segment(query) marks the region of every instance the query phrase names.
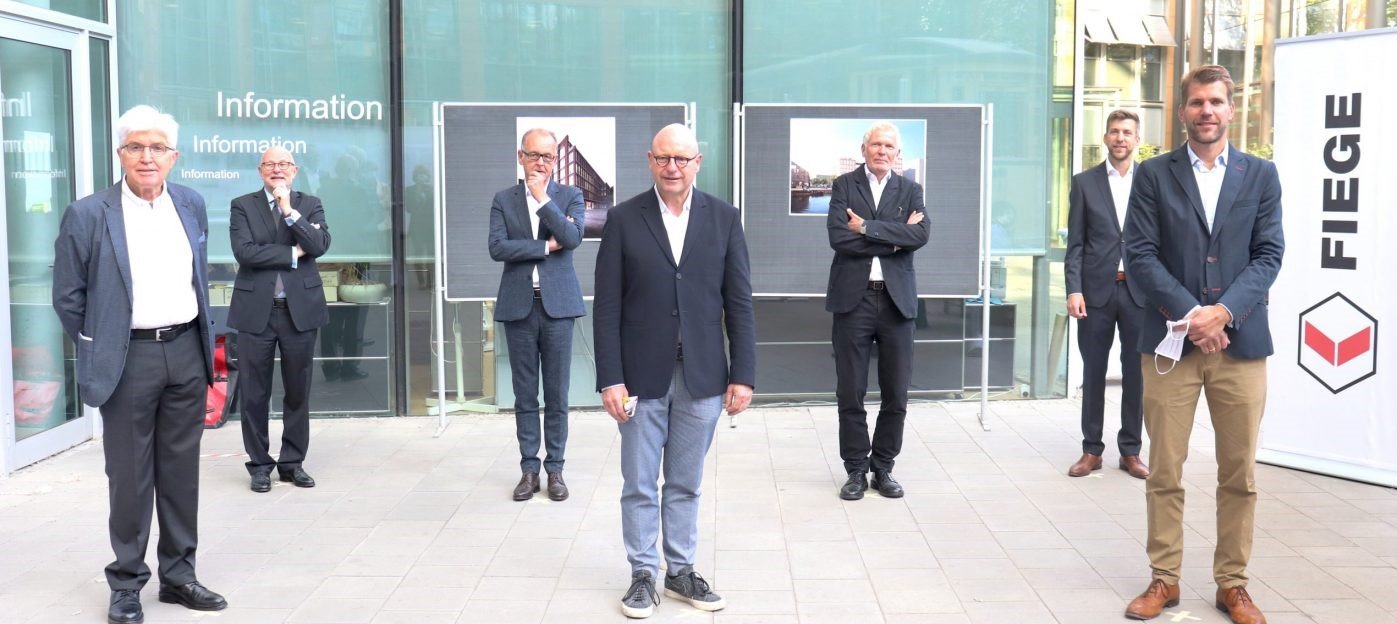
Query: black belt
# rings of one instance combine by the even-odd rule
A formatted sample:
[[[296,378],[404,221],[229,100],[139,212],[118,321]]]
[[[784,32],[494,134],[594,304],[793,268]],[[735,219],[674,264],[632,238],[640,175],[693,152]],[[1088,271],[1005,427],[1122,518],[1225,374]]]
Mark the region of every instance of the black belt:
[[[535,287],[534,289],[533,287],[533,295],[534,299],[542,300],[541,299],[541,292],[540,288]]]
[[[885,281],[868,281],[868,289],[876,291],[880,291],[885,290]]]
[[[273,298],[272,303],[272,308],[286,308],[288,307],[286,298],[282,297],[283,298]]]
[[[132,329],[130,335],[131,340],[153,340],[159,342],[171,341],[177,338],[186,330],[194,327],[196,321],[190,321],[185,323],[167,327],[148,329]]]

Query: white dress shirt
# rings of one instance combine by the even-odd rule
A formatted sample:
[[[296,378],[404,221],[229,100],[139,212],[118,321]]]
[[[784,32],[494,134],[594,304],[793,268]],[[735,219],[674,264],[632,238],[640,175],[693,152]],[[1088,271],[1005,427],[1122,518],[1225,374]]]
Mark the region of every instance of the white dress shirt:
[[[1225,145],[1221,153],[1217,156],[1213,167],[1209,168],[1193,150],[1191,144],[1186,147],[1193,168],[1195,180],[1198,186],[1209,230],[1211,232],[1213,226],[1217,204],[1226,171],[1227,158],[1229,146]]]
[[[892,174],[890,170],[881,181],[865,166],[865,173],[869,183],[873,201],[873,209],[875,214],[883,192]],[[873,257],[869,277],[869,281],[883,281],[883,275],[879,258]]]
[[[1106,167],[1109,187],[1118,220],[1118,225],[1123,228],[1125,222],[1130,195],[1136,167],[1136,163],[1132,160],[1126,173],[1122,174],[1112,165],[1108,159],[1105,163]],[[1118,271],[1124,271],[1124,257],[1122,256],[1118,266]]]
[[[121,183],[123,216],[132,284],[132,329],[153,329],[182,324],[197,318],[198,304],[193,282],[193,252],[182,221],[165,187],[153,202],[144,200],[133,193],[125,180]]]
[[[693,189],[692,185],[684,200],[680,214],[676,216],[671,212],[657,188],[655,190],[659,203],[662,222],[665,228],[676,265],[681,261],[684,242],[688,226]]]
[[[539,230],[539,226],[541,218],[538,213],[542,207],[551,201],[551,197],[546,195],[542,201],[536,200],[526,185],[524,191],[526,198],[527,212],[530,224],[531,237],[536,238]],[[532,283],[534,288],[539,288],[540,282],[537,264],[532,270]],[[545,257],[549,252],[547,241],[541,241],[543,244]]]

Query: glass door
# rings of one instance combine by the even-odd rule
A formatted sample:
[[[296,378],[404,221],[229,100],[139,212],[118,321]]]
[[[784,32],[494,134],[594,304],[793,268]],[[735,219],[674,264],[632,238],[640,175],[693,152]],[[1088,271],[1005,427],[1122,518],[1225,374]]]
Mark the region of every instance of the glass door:
[[[78,196],[79,191],[90,192],[91,183],[90,156],[79,156],[80,148],[90,155],[88,57],[87,43],[82,34],[0,17],[0,167],[4,180],[0,205],[5,217],[0,249],[7,260],[0,272],[7,286],[0,291],[0,389],[0,426],[3,430],[3,473],[7,473],[93,438],[93,410],[84,408],[77,393],[73,345],[65,335],[51,305],[53,246],[65,208]]]

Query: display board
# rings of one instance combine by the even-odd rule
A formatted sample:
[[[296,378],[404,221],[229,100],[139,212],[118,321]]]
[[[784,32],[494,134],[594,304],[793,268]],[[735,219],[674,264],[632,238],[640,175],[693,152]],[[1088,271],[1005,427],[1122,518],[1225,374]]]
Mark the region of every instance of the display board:
[[[895,171],[923,185],[931,228],[929,242],[915,254],[918,293],[922,296],[979,297],[984,147],[987,121],[981,105],[835,105],[747,104],[742,109],[741,122],[739,200],[751,261],[754,294],[770,296],[824,296],[833,254],[825,227],[833,178],[863,165],[860,149],[865,131],[874,121],[888,120],[900,129],[902,153]]]
[[[439,106],[440,147],[437,177],[446,297],[447,301],[477,301],[495,298],[503,265],[490,258],[488,248],[489,212],[495,193],[521,181],[516,154],[523,131],[538,126],[553,131],[559,143],[559,161],[554,178],[582,189],[588,208],[583,243],[573,254],[574,265],[584,296],[592,296],[597,241],[607,211],[613,206],[653,186],[646,156],[654,135],[667,124],[689,123],[690,106],[683,104],[483,104],[447,103]]]
[[[1268,365],[1269,398],[1262,424],[1258,461],[1397,487],[1397,414],[1390,408],[1397,396],[1392,379],[1397,360],[1382,327],[1397,309],[1397,294],[1388,288],[1397,252],[1390,242],[1397,233],[1397,224],[1387,212],[1397,191],[1391,172],[1397,169],[1397,127],[1389,114],[1397,104],[1397,83],[1357,59],[1384,59],[1397,45],[1397,28],[1279,41],[1276,46],[1276,75],[1295,78],[1275,83],[1275,160],[1283,187],[1283,224],[1287,246],[1282,270],[1270,293],[1270,323],[1276,350]]]

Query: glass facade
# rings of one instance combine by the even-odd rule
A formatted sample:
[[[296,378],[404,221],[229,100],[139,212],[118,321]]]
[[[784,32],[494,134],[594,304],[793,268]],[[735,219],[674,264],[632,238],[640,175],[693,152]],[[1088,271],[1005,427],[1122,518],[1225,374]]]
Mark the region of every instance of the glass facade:
[[[991,349],[993,385],[1042,397],[1066,395],[1067,351],[1060,282],[1069,175],[1100,158],[1099,126],[1111,106],[1141,109],[1147,149],[1172,147],[1180,134],[1171,114],[1177,77],[1192,63],[1222,61],[1238,75],[1239,102],[1234,141],[1264,155],[1270,144],[1271,50],[1277,38],[1397,24],[1397,1],[1203,0],[921,2],[834,3],[785,0],[738,4],[708,0],[662,6],[631,1],[377,0],[212,2],[128,1],[107,15],[108,2],[24,2],[56,14],[54,22],[92,20],[111,30],[88,40],[89,65],[105,69],[115,55],[118,80],[93,69],[90,157],[95,187],[110,183],[112,113],[146,102],[170,112],[181,122],[180,159],[171,179],[204,193],[211,220],[212,301],[224,310],[234,269],[226,232],[229,200],[261,186],[254,165],[267,145],[287,145],[302,166],[296,187],[324,198],[335,241],[321,265],[334,320],[320,336],[314,409],[319,413],[427,414],[433,411],[438,361],[446,361],[446,389],[453,399],[487,409],[511,406],[507,356],[488,302],[447,303],[442,319],[435,315],[433,105],[440,102],[692,103],[704,160],[698,186],[732,201],[735,103],[905,104],[950,103],[994,105],[992,335],[1004,342]],[[764,382],[759,399],[832,398],[828,316],[819,298],[759,299]],[[979,358],[978,345],[927,347],[917,366],[931,379],[979,382],[962,374]],[[572,404],[594,405],[589,317],[577,322]],[[974,305],[955,300],[942,307],[926,345],[978,335],[965,316]],[[447,210],[486,214],[488,206],[458,206],[445,197]],[[433,342],[438,326],[448,337],[440,353]],[[400,63],[400,91],[389,79]]]

